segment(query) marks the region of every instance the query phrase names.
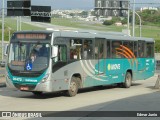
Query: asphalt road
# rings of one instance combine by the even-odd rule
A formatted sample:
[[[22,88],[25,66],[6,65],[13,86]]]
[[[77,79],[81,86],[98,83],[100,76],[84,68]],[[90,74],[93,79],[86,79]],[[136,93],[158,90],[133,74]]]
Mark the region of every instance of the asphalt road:
[[[86,111],[90,111],[89,113],[85,113],[86,115],[79,116],[75,118],[75,117],[69,118],[71,117],[66,117],[63,119],[68,120],[80,120],[78,119],[85,120],[97,120],[97,118],[98,117],[88,117],[86,118],[81,116],[87,116],[88,114],[91,116],[95,114],[95,111],[160,111],[160,93],[159,89],[154,89],[154,86],[157,79],[157,75],[155,75],[155,76],[147,80],[139,81],[134,82],[132,87],[128,89],[124,88],[120,88],[113,86],[107,86],[100,88],[89,88],[80,90],[77,96],[73,97],[66,97],[64,94],[60,93],[46,93],[41,96],[35,96],[31,93],[29,92],[13,91],[7,88],[0,88],[0,111],[59,111],[61,114],[61,111]],[[117,118],[110,117],[112,118],[108,118],[107,119],[111,120],[109,119],[116,120],[114,119],[123,120],[132,120],[134,119],[126,117],[127,118],[121,118],[115,117]],[[141,118],[139,119],[142,120],[151,120],[151,118],[146,118],[145,116],[145,119]],[[54,118],[54,120],[61,120],[62,118],[57,117],[59,118]],[[102,120],[106,119],[106,118],[102,117],[98,118],[98,119]],[[56,115],[54,114],[56,113],[52,112],[48,115]],[[75,113],[73,112],[72,114],[74,117]],[[153,119],[156,120],[156,118]],[[51,118],[46,118],[49,119]]]
[[[62,26],[57,25],[53,25],[49,23],[33,22],[31,22],[31,20],[27,18],[22,18],[22,22],[26,23],[27,24],[28,24],[39,27],[47,29],[47,28],[51,28],[55,30],[73,30],[76,28]]]
[[[57,111],[72,110],[76,109],[87,110],[100,110],[98,109],[113,110],[125,110],[160,110],[160,107],[155,103],[159,101],[160,96],[154,95],[154,94],[158,92],[159,94],[159,90],[153,89],[153,87],[155,84],[157,77],[158,76],[156,76],[147,80],[134,82],[132,87],[128,89],[124,88],[119,88],[111,86],[107,86],[100,88],[89,88],[81,90],[80,90],[78,95],[74,97],[67,97],[60,93],[50,93],[42,94],[44,95],[38,97],[29,92],[13,91],[7,88],[0,88],[0,111],[11,111],[9,110],[16,111],[30,111],[28,110],[37,111]],[[137,101],[130,101],[132,97],[136,98],[139,96],[143,96],[148,94],[149,95],[149,99],[152,97],[151,101],[147,101],[147,97],[143,100],[141,99]],[[127,101],[122,103],[117,101],[123,100],[122,99]],[[145,104],[148,105],[148,104],[152,104],[147,107]],[[102,108],[105,104],[106,108]],[[115,105],[112,103],[116,103]],[[16,107],[19,106],[21,107]]]
[[[0,76],[5,74],[5,70],[0,70]]]

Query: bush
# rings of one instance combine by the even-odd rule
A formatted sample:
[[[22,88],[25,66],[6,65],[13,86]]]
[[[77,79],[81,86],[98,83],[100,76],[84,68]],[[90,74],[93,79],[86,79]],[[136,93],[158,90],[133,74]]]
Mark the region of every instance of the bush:
[[[103,25],[112,25],[113,23],[113,21],[111,20],[105,20],[103,23]]]
[[[156,40],[155,43],[155,52],[160,52],[160,40]]]
[[[112,17],[112,20],[105,20],[103,23],[103,25],[111,25],[117,22],[121,21],[122,20],[118,17]]]
[[[128,20],[129,19],[125,18],[120,22],[123,24],[127,24]]]

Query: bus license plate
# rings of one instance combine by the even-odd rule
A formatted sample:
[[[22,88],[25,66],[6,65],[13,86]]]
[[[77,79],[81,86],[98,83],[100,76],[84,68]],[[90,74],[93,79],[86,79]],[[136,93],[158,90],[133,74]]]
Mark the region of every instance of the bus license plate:
[[[30,89],[26,86],[22,86],[21,85],[20,90],[24,90],[25,91]]]

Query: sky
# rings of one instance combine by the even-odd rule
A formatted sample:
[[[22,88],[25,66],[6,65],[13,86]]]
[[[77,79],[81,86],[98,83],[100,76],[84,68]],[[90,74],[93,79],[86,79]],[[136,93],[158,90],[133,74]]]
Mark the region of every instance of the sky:
[[[94,0],[37,0],[32,0],[31,4],[32,3],[34,5],[38,4],[37,3],[37,1],[38,1],[39,4],[46,5],[51,5],[52,7],[52,9],[93,9],[94,7]]]
[[[93,9],[94,7],[94,1],[96,0],[36,0],[32,0],[32,4],[35,4],[36,6],[37,2],[38,1],[38,4],[47,5],[51,5],[52,7],[52,9]],[[135,0],[137,2],[142,2],[140,3],[144,2],[142,3],[147,2],[158,2],[160,3],[160,0]],[[129,0],[132,2],[134,0]],[[160,6],[160,4],[158,5]],[[145,6],[147,6],[146,4]]]
[[[94,1],[96,0],[31,0],[31,5],[41,5],[48,6],[52,6],[52,9],[93,9],[94,7]],[[158,2],[160,3],[160,0],[134,0],[137,2]],[[0,0],[0,9],[2,6],[2,0]],[[6,2],[8,0],[5,0],[5,6],[5,8],[7,3]],[[160,4],[156,4],[158,5],[156,6],[160,6]],[[135,5],[138,7],[139,7],[139,5]],[[149,6],[147,5],[142,5],[145,6]],[[133,0],[131,0],[132,3]],[[152,4],[151,6],[153,6]]]

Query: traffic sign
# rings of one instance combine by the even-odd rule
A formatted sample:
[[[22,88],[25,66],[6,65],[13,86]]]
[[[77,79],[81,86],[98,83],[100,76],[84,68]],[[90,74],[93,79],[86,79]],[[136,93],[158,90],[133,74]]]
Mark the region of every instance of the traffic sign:
[[[127,16],[128,12],[129,0],[95,0],[95,14],[99,16]]]
[[[7,2],[7,16],[30,16],[30,10],[31,4],[31,0],[10,0],[8,1]]]
[[[31,21],[40,22],[45,22],[50,23],[51,21],[51,6],[31,6]]]

